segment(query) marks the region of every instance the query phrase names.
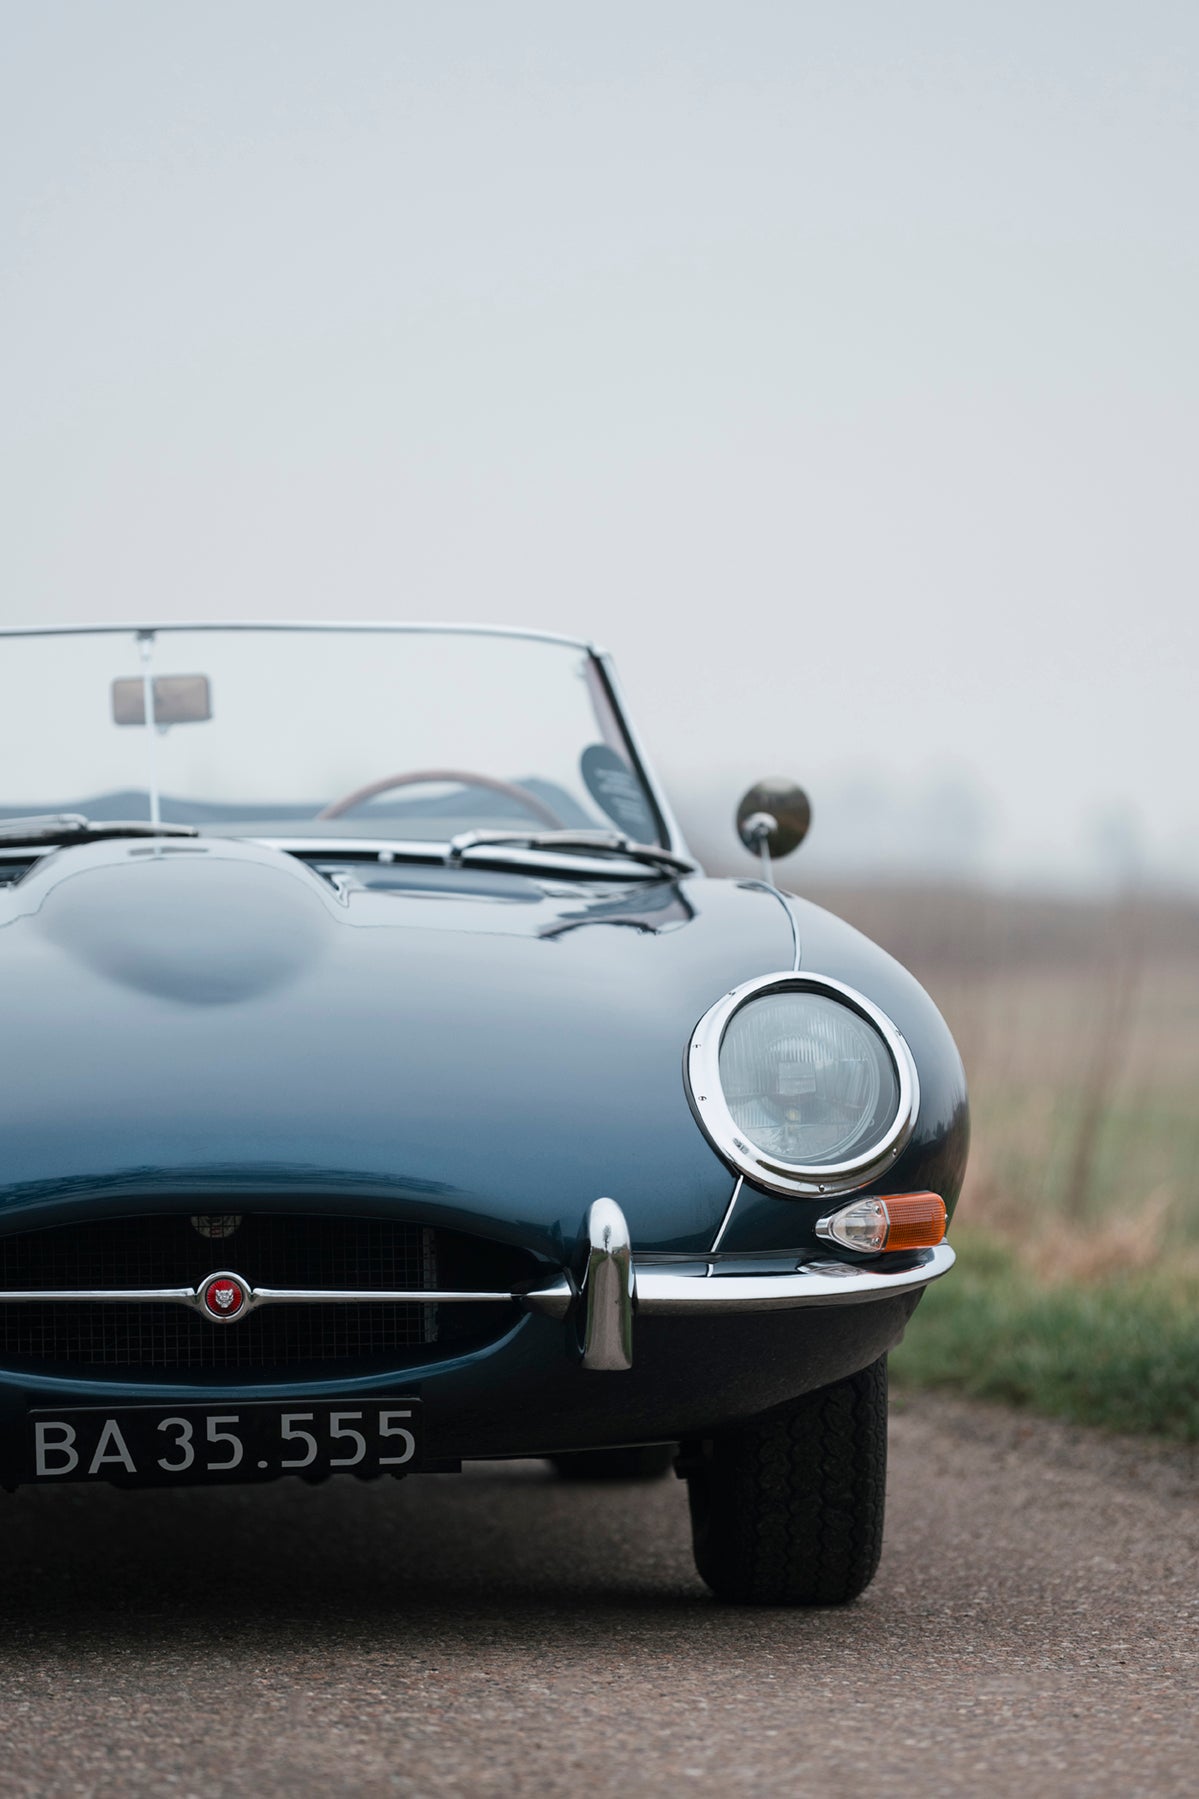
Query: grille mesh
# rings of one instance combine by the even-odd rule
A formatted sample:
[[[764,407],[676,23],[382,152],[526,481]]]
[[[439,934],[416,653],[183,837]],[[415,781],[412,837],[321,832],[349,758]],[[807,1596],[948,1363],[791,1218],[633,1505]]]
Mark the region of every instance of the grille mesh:
[[[267,1213],[199,1215],[201,1227],[210,1230],[234,1224],[228,1235],[206,1236],[187,1214],[118,1218],[50,1228],[0,1238],[0,1286],[7,1289],[149,1287],[195,1285],[218,1268],[233,1267],[251,1286],[415,1289],[435,1284],[433,1232],[417,1224],[382,1219]]]
[[[9,1357],[82,1366],[119,1368],[262,1369],[352,1360],[363,1361],[436,1341],[435,1329],[427,1321],[437,1308],[416,1305],[268,1306],[229,1326],[217,1326],[181,1305],[24,1304],[6,1307],[1,1339]]]
[[[382,1290],[514,1285],[529,1274],[528,1258],[505,1247],[403,1221],[341,1216],[247,1212],[226,1235],[203,1235],[189,1215],[155,1215],[53,1227],[0,1238],[0,1288],[19,1291],[196,1286],[217,1269],[233,1268],[250,1286]],[[310,1304],[265,1306],[228,1325],[218,1325],[179,1304],[23,1303],[0,1305],[0,1355],[6,1364],[115,1369],[268,1370],[303,1366],[315,1373],[324,1365],[392,1366],[429,1356],[433,1346],[488,1341],[508,1329],[514,1309],[496,1305]],[[206,1214],[199,1223],[218,1230],[232,1220]]]

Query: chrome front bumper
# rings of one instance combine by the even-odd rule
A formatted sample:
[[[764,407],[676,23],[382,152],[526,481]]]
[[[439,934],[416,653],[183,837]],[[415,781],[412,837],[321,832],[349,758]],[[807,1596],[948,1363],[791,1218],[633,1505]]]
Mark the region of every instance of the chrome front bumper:
[[[767,1274],[725,1273],[718,1262],[706,1262],[703,1273],[677,1272],[635,1260],[625,1217],[614,1201],[601,1198],[590,1207],[587,1226],[588,1252],[582,1287],[582,1362],[586,1368],[603,1371],[625,1371],[632,1366],[633,1323],[636,1315],[686,1316],[756,1312],[865,1303],[917,1291],[949,1271],[956,1255],[947,1243],[919,1253],[919,1258],[894,1271],[822,1258],[799,1263],[793,1271]],[[527,1294],[525,1304],[538,1310],[541,1294]]]
[[[832,1260],[815,1260],[799,1265],[793,1273],[745,1275],[722,1272],[710,1264],[707,1278],[642,1268],[635,1273],[635,1309],[645,1314],[689,1314],[779,1310],[797,1307],[834,1306],[867,1302],[919,1289],[948,1272],[956,1260],[953,1249],[946,1243],[920,1253],[919,1262],[891,1272]]]
[[[589,1370],[618,1371],[632,1368],[634,1319],[638,1316],[690,1316],[780,1311],[794,1308],[843,1307],[905,1295],[921,1289],[951,1269],[956,1257],[948,1243],[921,1252],[895,1271],[818,1257],[781,1272],[739,1274],[703,1257],[686,1259],[686,1271],[635,1259],[625,1215],[612,1199],[594,1201],[588,1212],[585,1266],[579,1285],[565,1272],[538,1289],[501,1291],[412,1289],[403,1291],[256,1288],[227,1271],[215,1273],[197,1288],[28,1290],[0,1291],[0,1304],[55,1303],[114,1305],[173,1303],[206,1313],[214,1322],[235,1328],[237,1318],[260,1306],[328,1304],[518,1304],[528,1311],[561,1319],[578,1312],[581,1362]],[[214,1283],[237,1290],[237,1313],[221,1320],[205,1298]]]

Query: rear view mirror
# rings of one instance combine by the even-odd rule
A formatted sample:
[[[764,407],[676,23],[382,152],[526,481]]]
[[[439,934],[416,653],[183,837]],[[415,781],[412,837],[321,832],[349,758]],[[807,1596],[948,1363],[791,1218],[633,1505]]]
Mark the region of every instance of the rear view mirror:
[[[203,675],[164,676],[153,678],[153,699],[154,723],[160,727],[191,722],[206,722],[212,717],[209,678]],[[112,684],[112,711],[114,723],[120,726],[143,726],[145,722],[144,682],[137,677],[116,679]]]

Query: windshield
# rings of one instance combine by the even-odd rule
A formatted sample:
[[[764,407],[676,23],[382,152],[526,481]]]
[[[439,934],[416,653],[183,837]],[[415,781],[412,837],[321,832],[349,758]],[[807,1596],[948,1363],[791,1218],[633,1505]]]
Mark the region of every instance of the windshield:
[[[94,631],[0,636],[0,818],[77,812],[91,819],[149,820],[156,787],[161,821],[256,836],[444,841],[465,830],[616,830],[647,844],[665,841],[659,814],[622,726],[599,659],[579,646],[519,635],[417,628],[307,628],[301,626]],[[155,729],[144,729],[146,684],[152,682]]]

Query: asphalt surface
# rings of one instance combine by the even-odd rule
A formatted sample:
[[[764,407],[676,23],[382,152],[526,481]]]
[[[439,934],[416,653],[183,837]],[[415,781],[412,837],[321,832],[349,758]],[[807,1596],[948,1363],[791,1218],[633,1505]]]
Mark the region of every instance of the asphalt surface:
[[[121,1495],[106,1489],[25,1490],[5,1500],[0,1589],[0,1790],[6,1795],[464,1794],[693,1792],[820,1794],[1192,1794],[1199,1789],[1199,1478],[1194,1455],[1105,1439],[996,1411],[923,1398],[903,1404],[894,1420],[887,1548],[876,1584],[851,1608],[807,1614],[727,1608],[711,1600],[692,1572],[682,1483],[583,1488],[558,1482],[542,1464],[512,1464],[402,1482]]]

